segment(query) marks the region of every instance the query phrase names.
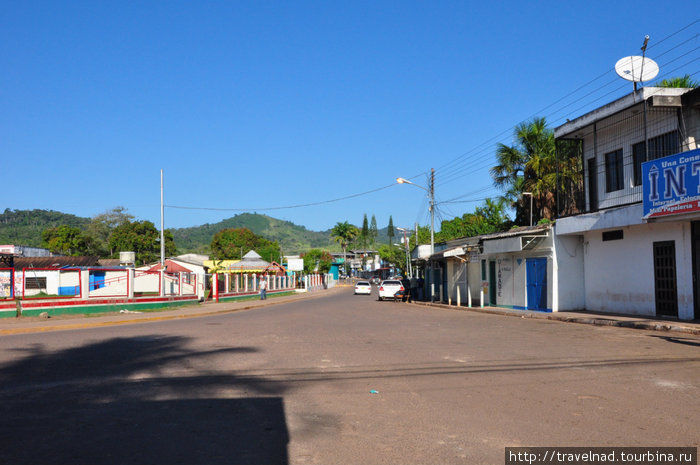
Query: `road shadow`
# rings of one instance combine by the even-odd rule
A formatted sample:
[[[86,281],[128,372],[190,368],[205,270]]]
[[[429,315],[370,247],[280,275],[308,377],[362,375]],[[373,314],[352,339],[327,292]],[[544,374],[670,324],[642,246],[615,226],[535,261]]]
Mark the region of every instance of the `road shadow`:
[[[650,337],[662,339],[668,342],[696,347],[700,347],[700,340],[693,338],[682,337],[674,336],[669,336],[651,335]]]
[[[206,362],[220,356],[241,356],[256,351],[251,348],[228,348],[209,351],[187,350],[188,338],[149,336],[134,338],[118,338],[56,352],[45,351],[37,345],[27,352],[18,352],[15,361],[0,367],[0,464],[208,464],[288,464],[287,446],[289,439],[282,395],[284,383],[268,383],[257,377],[200,373],[190,368],[184,370],[185,376],[165,375],[166,370],[186,366],[195,359]],[[222,398],[221,392],[228,389],[251,393],[249,397]]]

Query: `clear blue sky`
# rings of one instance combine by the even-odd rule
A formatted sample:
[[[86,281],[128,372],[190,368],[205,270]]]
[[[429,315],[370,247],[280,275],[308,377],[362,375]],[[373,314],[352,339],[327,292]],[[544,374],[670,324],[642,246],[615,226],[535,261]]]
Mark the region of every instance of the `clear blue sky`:
[[[177,228],[216,222],[246,210],[288,220],[313,230],[325,230],[344,220],[361,226],[363,214],[375,215],[381,229],[392,214],[395,227],[429,223],[426,193],[413,186],[393,184],[399,175],[426,187],[429,168],[436,168],[437,221],[472,211],[484,197],[498,195],[489,175],[497,142],[512,143],[512,127],[534,116],[546,116],[552,127],[630,92],[633,86],[614,75],[614,63],[623,56],[639,54],[645,34],[651,36],[647,55],[661,65],[659,78],[688,74],[700,80],[700,23],[691,4],[654,1],[521,2],[420,1],[27,1],[3,1],[0,16],[0,149],[3,175],[0,209],[49,209],[90,217],[120,205],[138,218],[160,224],[160,169],[165,172],[165,227]]]

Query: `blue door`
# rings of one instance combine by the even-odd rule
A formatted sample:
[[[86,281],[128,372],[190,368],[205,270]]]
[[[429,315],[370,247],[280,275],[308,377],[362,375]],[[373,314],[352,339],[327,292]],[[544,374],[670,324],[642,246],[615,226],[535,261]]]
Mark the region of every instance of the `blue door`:
[[[527,300],[527,308],[530,310],[547,310],[547,258],[527,258],[526,261]]]
[[[91,271],[89,275],[89,287],[90,291],[96,290],[101,288],[105,286],[105,280],[106,272],[102,271]]]

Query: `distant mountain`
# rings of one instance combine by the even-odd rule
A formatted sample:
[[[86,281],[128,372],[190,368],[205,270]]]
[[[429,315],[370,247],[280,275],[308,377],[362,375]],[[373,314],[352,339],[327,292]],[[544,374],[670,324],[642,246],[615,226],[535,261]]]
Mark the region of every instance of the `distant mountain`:
[[[243,213],[217,223],[185,228],[170,229],[173,234],[178,253],[188,253],[192,252],[208,254],[212,238],[218,231],[228,228],[247,228],[257,235],[279,243],[284,255],[294,255],[316,248],[338,252],[340,248],[330,235],[330,230],[322,231],[312,231],[288,221],[284,221],[260,214]],[[49,210],[16,210],[6,209],[0,216],[0,244],[8,244],[38,247],[42,247],[42,233],[45,229],[62,225],[75,226],[85,231],[92,219]],[[377,245],[387,243],[386,227],[378,231]]]
[[[298,226],[291,222],[277,219],[264,215],[259,214],[243,213],[214,224],[206,224],[195,227],[172,229],[176,245],[179,252],[191,252],[208,253],[210,244],[213,237],[220,230],[230,228],[247,228],[257,235],[272,241],[276,241],[280,244],[283,254],[287,255],[298,254],[313,248],[330,249],[336,250],[337,246],[331,237],[329,230],[319,232],[311,231],[302,226]]]
[[[16,210],[6,209],[0,216],[0,244],[6,244],[36,247],[42,247],[42,232],[46,229],[63,225],[73,226],[78,228],[85,229],[91,220],[73,215],[50,210]]]

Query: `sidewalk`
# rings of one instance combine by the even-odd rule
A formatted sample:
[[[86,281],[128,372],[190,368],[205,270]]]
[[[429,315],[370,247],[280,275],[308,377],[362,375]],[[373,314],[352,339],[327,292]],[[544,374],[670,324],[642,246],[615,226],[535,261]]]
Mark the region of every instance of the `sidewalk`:
[[[497,307],[460,307],[441,303],[419,302],[413,302],[413,304],[455,310],[460,310],[514,317],[542,319],[565,322],[603,326],[611,326],[647,330],[673,332],[700,335],[700,320],[685,321],[674,319],[666,319],[633,315],[610,314],[585,311],[561,312],[542,312],[523,310],[515,310]]]
[[[235,312],[324,296],[337,291],[339,287],[321,291],[313,291],[292,295],[276,296],[268,294],[268,299],[224,302],[217,303],[213,301],[158,311],[93,314],[89,315],[67,315],[53,316],[49,318],[35,317],[0,318],[0,336],[7,335],[43,332],[67,330],[140,323],[207,316]]]

